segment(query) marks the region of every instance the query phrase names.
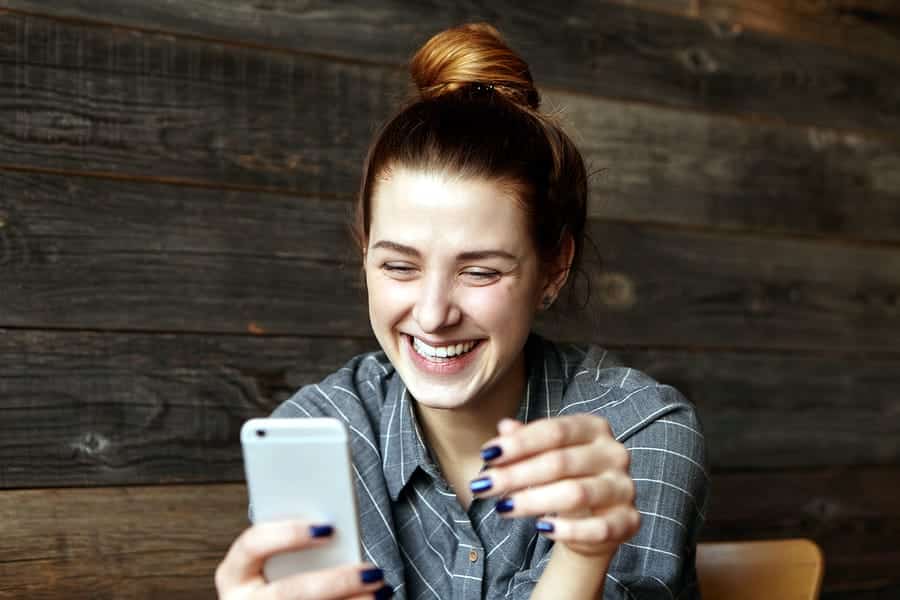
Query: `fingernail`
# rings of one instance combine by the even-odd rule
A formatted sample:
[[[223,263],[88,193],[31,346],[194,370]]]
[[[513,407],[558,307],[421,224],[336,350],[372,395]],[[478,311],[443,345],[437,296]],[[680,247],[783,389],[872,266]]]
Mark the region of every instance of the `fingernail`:
[[[481,450],[481,456],[484,461],[489,461],[494,459],[498,457],[502,454],[502,450],[499,446],[493,445],[495,446],[490,446]]]
[[[554,526],[552,523],[545,521],[537,521],[535,525],[536,530],[540,532],[550,533],[554,531]]]
[[[394,594],[394,590],[390,586],[386,586],[377,590],[374,594],[375,600],[385,600],[392,597]]]
[[[495,507],[497,512],[502,513],[506,513],[512,511],[514,507],[512,499],[508,498],[497,501]]]
[[[334,531],[333,527],[330,525],[314,525],[310,527],[310,533],[311,537],[316,538],[326,537],[332,535]]]
[[[477,494],[491,489],[492,485],[492,481],[490,477],[483,477],[471,481],[470,485],[470,489],[473,493]]]
[[[366,584],[371,583],[378,581],[383,580],[384,576],[383,570],[379,568],[372,568],[361,571],[360,574],[362,583]]]

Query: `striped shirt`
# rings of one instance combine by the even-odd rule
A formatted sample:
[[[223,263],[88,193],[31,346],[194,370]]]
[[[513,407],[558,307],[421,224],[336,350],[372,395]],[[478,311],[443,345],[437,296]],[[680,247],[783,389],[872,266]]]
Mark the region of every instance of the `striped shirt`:
[[[319,384],[305,386],[273,412],[274,417],[335,417],[345,422],[350,432],[364,558],[384,570],[386,583],[396,588],[396,599],[528,599],[551,555],[553,542],[536,533],[533,518],[502,519],[494,510],[495,500],[477,498],[464,510],[432,458],[417,425],[410,394],[383,352],[358,355]],[[631,452],[631,474],[637,489],[636,504],[643,520],[638,534],[619,548],[608,570],[604,598],[645,599],[699,598],[694,565],[694,552],[707,501],[708,474],[702,429],[692,405],[674,388],[660,384],[639,371],[614,364],[604,348],[552,343],[533,333],[526,343],[527,386],[517,417],[522,422],[575,413],[591,413],[607,418],[617,439]]]

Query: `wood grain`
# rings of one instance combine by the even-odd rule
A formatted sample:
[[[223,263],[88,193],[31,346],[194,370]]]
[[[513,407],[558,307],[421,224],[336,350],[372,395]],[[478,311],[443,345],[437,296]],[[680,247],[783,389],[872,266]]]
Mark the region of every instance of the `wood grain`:
[[[850,467],[854,465],[900,464],[900,405],[900,370],[894,360],[862,355],[777,353],[766,351],[750,353],[745,352],[638,349],[614,350],[622,363],[645,371],[658,380],[674,386],[696,405],[703,423],[713,469],[725,472],[741,469],[773,470],[815,466]]]
[[[213,579],[215,569],[233,540],[247,526],[246,495],[243,485],[162,486],[3,492],[0,496],[0,598],[121,600],[127,598],[158,598],[191,600],[216,597]]]
[[[368,335],[369,329],[358,259],[348,235],[348,202],[246,192],[210,190],[178,186],[8,173],[4,177],[0,208],[6,226],[0,228],[0,271],[7,287],[2,298],[2,325],[33,326],[42,321],[53,327],[163,331],[211,331],[237,333],[292,333]]]
[[[116,29],[84,27],[67,22],[0,14],[0,111],[4,105],[11,117],[0,122],[0,133],[9,143],[0,146],[0,165],[196,183],[209,186],[245,187],[350,198],[355,194],[365,152],[375,126],[390,114],[407,85],[406,75],[393,68],[360,65]],[[900,140],[818,127],[787,127],[554,91],[546,95],[547,110],[560,110],[564,124],[575,135],[592,173],[590,214],[596,218],[892,242],[900,241]]]
[[[244,420],[268,413],[303,385],[318,382],[358,353],[379,349],[374,339],[58,332],[0,330],[0,488],[234,481],[242,480],[238,431]],[[644,370],[659,380],[675,386],[695,403],[704,426],[710,464],[717,473],[743,469],[767,470],[865,464],[900,465],[900,425],[897,418],[898,360],[754,353],[617,350],[627,365]]]
[[[882,468],[858,467],[784,471],[777,473],[740,473],[720,474],[714,477],[707,525],[702,535],[703,540],[738,540],[807,537],[813,539],[822,547],[825,557],[825,577],[822,599],[861,599],[893,598],[900,589],[900,550],[895,542],[900,530],[900,470],[896,465]]]
[[[857,0],[833,2],[812,2],[798,0],[614,0],[619,3],[701,20],[715,26],[736,29],[745,27],[780,37],[828,45],[861,55],[873,55],[889,61],[900,61],[900,6],[890,0]]]
[[[0,193],[0,273],[5,280],[0,326],[110,330],[367,336],[370,332],[358,259],[346,233],[348,202],[242,192],[45,175],[6,173]],[[599,252],[588,253],[583,276],[575,280],[576,299],[591,291],[589,307],[581,311],[542,319],[542,326],[556,338],[590,340],[612,345],[714,346],[724,348],[838,349],[842,351],[896,351],[900,328],[900,253],[896,249],[708,233],[593,220],[589,230]]]
[[[246,419],[266,415],[304,384],[317,382],[362,351],[374,348],[374,343],[361,340],[236,336],[127,335],[77,332],[0,331],[0,396],[3,400],[0,425],[0,488],[176,482],[214,482],[243,480],[238,431]]]
[[[898,348],[894,327],[900,323],[900,254],[895,249],[694,232],[592,221],[589,235],[596,243],[603,266],[586,265],[593,295],[587,310],[571,317],[560,316],[554,330],[567,339],[591,339],[608,344],[627,344],[735,348],[833,350],[848,352],[864,350],[895,352]]]
[[[11,0],[10,8],[221,40],[228,40],[349,59],[402,66],[429,36],[446,27],[470,21],[493,22],[526,57],[538,83],[611,98],[630,99],[683,108],[760,115],[804,124],[897,131],[900,119],[895,98],[900,97],[900,62],[875,55],[856,57],[839,48],[823,47],[735,28],[708,25],[698,20],[641,10],[632,5],[584,0],[549,5],[538,1],[477,3],[380,2],[377,10],[368,10],[355,3],[269,1],[264,3],[237,3],[220,0],[207,1],[200,12],[180,3],[144,3],[139,0],[90,1],[78,0],[50,10],[38,0]]]
[[[229,484],[0,491],[0,597],[95,599],[165,597],[165,598],[214,598],[212,575],[231,542],[246,525],[246,496],[243,484]],[[703,541],[810,537],[822,546],[827,560],[823,599],[887,598],[900,587],[900,576],[895,568],[900,560],[895,541],[900,529],[900,471],[895,467],[715,476],[713,497]],[[859,493],[873,487],[883,491],[879,494]]]

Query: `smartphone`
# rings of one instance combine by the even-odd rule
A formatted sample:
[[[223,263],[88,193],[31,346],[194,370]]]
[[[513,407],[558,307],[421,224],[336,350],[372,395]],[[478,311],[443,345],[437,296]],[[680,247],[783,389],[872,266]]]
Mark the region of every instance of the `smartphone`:
[[[292,519],[302,519],[314,524],[329,524],[335,528],[331,542],[319,547],[279,554],[269,558],[264,565],[264,575],[270,582],[293,574],[361,562],[357,506],[353,483],[348,430],[340,420],[331,418],[254,418],[244,423],[241,430],[241,443],[253,523]]]

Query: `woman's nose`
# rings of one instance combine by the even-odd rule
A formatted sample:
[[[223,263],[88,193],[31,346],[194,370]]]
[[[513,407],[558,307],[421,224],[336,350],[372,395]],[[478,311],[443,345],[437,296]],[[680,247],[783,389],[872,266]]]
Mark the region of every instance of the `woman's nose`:
[[[413,317],[423,332],[433,332],[458,323],[461,316],[461,311],[453,299],[452,286],[440,278],[429,278],[424,281],[418,298],[413,310]]]

